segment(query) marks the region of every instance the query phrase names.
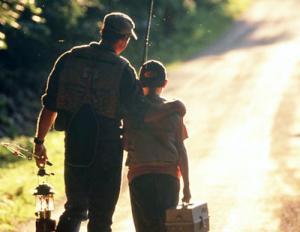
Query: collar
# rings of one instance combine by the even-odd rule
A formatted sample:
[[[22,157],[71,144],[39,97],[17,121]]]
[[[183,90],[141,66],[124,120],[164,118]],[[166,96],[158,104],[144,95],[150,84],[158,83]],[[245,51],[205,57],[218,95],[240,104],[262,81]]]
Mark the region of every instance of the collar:
[[[109,43],[105,43],[102,41],[98,41],[100,42],[91,42],[90,45],[92,47],[96,47],[100,49],[104,49],[103,50],[111,52],[115,54],[115,52],[111,45],[107,44]]]

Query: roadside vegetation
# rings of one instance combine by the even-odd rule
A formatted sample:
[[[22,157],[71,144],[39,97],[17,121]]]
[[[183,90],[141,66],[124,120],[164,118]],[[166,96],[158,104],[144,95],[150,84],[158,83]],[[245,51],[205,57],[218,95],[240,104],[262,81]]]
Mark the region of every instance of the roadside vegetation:
[[[47,181],[49,183],[53,186],[56,192],[54,196],[56,201],[64,196],[63,175],[63,133],[53,132],[47,136],[46,146],[48,149],[48,155],[49,159],[54,165],[50,167],[46,167],[47,172],[56,174],[54,176],[50,176],[45,179],[41,178],[38,178],[37,173],[38,170],[33,160],[28,160],[13,156],[8,150],[0,146],[0,166],[1,170],[0,175],[0,232],[15,232],[18,225],[22,222],[24,222],[34,218],[35,208],[35,197],[32,195],[39,182]],[[32,143],[28,137],[18,137],[12,141],[7,139],[2,139],[2,142],[14,143],[31,150],[32,148]]]
[[[134,66],[138,69],[142,61],[143,39],[147,21],[147,7],[148,1],[92,0],[75,1],[61,0],[54,1],[50,0],[23,1],[5,0],[0,3],[0,130],[0,142],[7,141],[19,144],[31,150],[31,138],[34,132],[34,126],[40,105],[39,98],[42,93],[47,76],[55,59],[59,54],[75,45],[83,44],[93,40],[99,40],[98,23],[108,11],[123,11],[133,17],[136,23],[139,40],[131,42],[124,56],[131,60]],[[154,15],[150,39],[149,58],[158,59],[168,64],[181,61],[190,57],[217,39],[231,24],[234,19],[255,0],[165,0],[163,1],[155,1]],[[33,218],[35,205],[32,193],[37,183],[35,162],[14,157],[4,148],[0,146],[0,232],[16,231],[16,225]],[[46,142],[50,161],[55,165],[48,170],[56,174],[48,179],[54,186],[57,192],[55,199],[61,199],[64,193],[63,182],[63,133],[53,132],[48,135]]]

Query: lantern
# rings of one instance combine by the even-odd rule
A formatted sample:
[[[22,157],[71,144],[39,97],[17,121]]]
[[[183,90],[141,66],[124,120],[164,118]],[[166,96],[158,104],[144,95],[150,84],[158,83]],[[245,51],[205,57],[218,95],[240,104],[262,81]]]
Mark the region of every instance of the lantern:
[[[51,185],[50,185],[46,183],[43,183],[38,185],[35,189],[34,194],[36,202],[36,217],[37,215],[36,224],[36,232],[55,232],[56,221],[51,219],[51,213],[54,209],[54,191]],[[39,170],[39,173],[44,171]]]

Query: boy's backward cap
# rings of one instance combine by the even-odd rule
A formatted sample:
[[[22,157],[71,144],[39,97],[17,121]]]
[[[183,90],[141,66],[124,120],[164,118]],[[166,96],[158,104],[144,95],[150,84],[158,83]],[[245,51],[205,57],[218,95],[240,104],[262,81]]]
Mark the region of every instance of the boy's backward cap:
[[[160,87],[164,86],[166,78],[166,69],[162,63],[156,60],[149,60],[143,64],[140,70],[140,80],[143,87],[151,87],[155,88],[156,87]]]

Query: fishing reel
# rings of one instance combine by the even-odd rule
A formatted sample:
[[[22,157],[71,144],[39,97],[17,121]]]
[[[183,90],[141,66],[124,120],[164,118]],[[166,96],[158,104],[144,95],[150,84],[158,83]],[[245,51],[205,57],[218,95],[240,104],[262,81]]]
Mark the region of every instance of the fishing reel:
[[[5,142],[2,142],[1,145],[7,149],[9,151],[10,151],[13,156],[29,160],[32,160],[33,157],[39,157],[27,149],[17,144]],[[46,160],[45,164],[51,166],[53,165],[50,161]]]

